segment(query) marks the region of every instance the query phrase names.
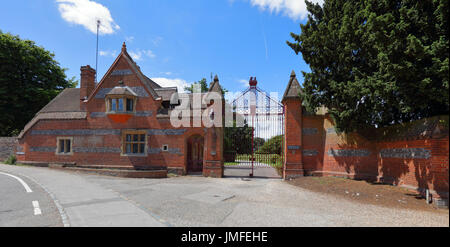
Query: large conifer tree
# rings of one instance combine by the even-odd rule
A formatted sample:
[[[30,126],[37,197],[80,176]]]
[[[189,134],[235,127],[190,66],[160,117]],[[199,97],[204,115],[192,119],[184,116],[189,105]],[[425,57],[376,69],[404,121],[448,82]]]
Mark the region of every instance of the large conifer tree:
[[[303,72],[305,78],[302,98],[310,111],[322,105],[327,107],[340,130],[349,131],[370,126],[385,126],[440,114],[449,114],[449,77],[448,0],[326,0],[322,6],[306,2],[309,13],[307,24],[301,25],[301,34],[290,33],[295,42],[286,42],[294,51],[303,55],[303,59],[310,65],[311,72]]]

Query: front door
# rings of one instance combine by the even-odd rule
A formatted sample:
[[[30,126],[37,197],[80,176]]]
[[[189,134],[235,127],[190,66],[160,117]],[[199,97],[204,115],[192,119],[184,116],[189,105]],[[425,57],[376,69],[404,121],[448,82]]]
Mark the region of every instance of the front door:
[[[188,162],[187,172],[201,172],[203,169],[203,158],[204,144],[204,140],[202,136],[194,136],[188,139]]]

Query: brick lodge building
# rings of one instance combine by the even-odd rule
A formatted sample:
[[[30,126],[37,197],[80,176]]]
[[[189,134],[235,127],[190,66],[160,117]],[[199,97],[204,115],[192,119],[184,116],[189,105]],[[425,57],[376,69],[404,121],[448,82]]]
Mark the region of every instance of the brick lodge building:
[[[144,75],[129,55],[124,44],[121,52],[100,82],[95,85],[95,70],[88,66],[81,67],[81,88],[66,89],[41,110],[25,127],[18,137],[15,153],[19,162],[32,162],[91,168],[117,168],[130,171],[129,177],[165,177],[169,171],[182,175],[191,172],[202,172],[204,176],[222,177],[224,173],[224,128],[212,127],[173,127],[170,121],[170,112],[184,100],[190,100],[191,94],[179,93],[175,87],[162,87]],[[398,185],[424,193],[428,190],[437,198],[444,198],[448,206],[449,182],[449,153],[448,116],[439,116],[385,129],[377,129],[363,135],[364,131],[355,133],[339,133],[325,108],[312,113],[307,112],[303,106],[300,97],[301,87],[293,71],[282,99],[284,119],[283,155],[283,179],[305,175],[326,176],[335,176],[376,181]],[[217,75],[206,94],[222,91]],[[4,146],[11,146],[9,138]],[[204,110],[207,106],[202,104],[200,108]]]
[[[170,113],[181,100],[189,99],[189,94],[179,94],[176,87],[162,87],[143,74],[138,66],[128,54],[124,42],[121,52],[99,83],[95,83],[95,70],[88,65],[81,67],[81,77],[80,88],[69,88],[64,90],[41,110],[35,116],[25,127],[18,137],[17,158],[19,162],[42,162],[69,165],[88,168],[116,168],[143,171],[137,176],[165,177],[167,170],[181,175],[190,172],[203,172],[206,176],[221,177],[223,172],[221,164],[222,156],[220,131],[215,128],[194,127],[190,128],[173,128],[170,122]],[[217,75],[210,87],[210,92],[221,92]],[[207,107],[202,103],[202,110]]]

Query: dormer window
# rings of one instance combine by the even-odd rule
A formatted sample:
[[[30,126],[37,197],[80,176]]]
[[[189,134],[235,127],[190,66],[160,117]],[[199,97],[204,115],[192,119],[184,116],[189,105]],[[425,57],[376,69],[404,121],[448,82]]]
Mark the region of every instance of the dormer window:
[[[137,95],[128,87],[116,87],[110,91],[107,95],[106,100],[107,112],[110,113],[134,113],[135,111],[135,105],[137,97]]]

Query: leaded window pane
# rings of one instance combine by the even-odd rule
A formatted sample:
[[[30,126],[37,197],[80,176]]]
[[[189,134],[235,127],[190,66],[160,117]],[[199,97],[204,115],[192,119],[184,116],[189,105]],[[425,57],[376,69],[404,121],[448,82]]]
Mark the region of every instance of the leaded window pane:
[[[59,151],[60,153],[64,153],[65,147],[64,149],[65,144],[64,146],[65,143],[64,140],[59,140]]]
[[[117,108],[119,112],[122,112],[123,110],[123,99],[121,98],[119,99],[118,100],[118,104]]]
[[[117,110],[117,106],[116,99],[111,99],[111,111],[116,111]]]
[[[65,151],[66,153],[70,153],[71,147],[71,140],[66,140],[66,145],[65,149],[66,147]]]

